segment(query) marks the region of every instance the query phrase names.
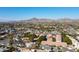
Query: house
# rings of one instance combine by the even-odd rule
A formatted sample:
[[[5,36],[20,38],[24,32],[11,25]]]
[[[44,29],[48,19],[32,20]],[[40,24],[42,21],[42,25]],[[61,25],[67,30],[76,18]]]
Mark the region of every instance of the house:
[[[26,48],[19,48],[17,49],[21,52],[30,52],[30,50]]]
[[[49,45],[40,45],[40,48],[43,50],[51,51],[51,46]]]
[[[0,47],[0,52],[4,52],[8,50],[7,47]]]
[[[25,44],[21,38],[20,39],[18,38],[14,38],[14,43],[13,41],[14,45],[13,43],[14,46],[25,47]]]
[[[0,40],[0,45],[8,46],[9,44],[9,40],[7,39],[3,39],[5,40]]]
[[[31,48],[33,43],[32,42],[29,42],[25,43],[25,44],[27,48]]]

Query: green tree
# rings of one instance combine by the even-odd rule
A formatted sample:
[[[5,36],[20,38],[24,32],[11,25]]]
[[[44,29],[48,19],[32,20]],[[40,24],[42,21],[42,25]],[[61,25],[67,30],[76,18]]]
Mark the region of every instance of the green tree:
[[[56,42],[56,39],[54,38],[51,39],[53,40],[51,41]]]
[[[37,37],[35,34],[31,34],[28,36],[31,42],[34,38],[38,38]]]
[[[38,40],[36,41],[40,43],[42,43],[40,42],[46,40],[46,36],[40,36]]]
[[[77,52],[79,52],[79,49],[77,49]]]
[[[15,47],[13,47],[13,34],[9,34],[8,37],[9,41],[9,45],[8,50],[10,52],[15,51]]]
[[[31,42],[34,38],[36,38],[38,37],[34,34],[32,34],[29,32],[27,33],[26,34],[25,32],[24,37],[28,37]]]
[[[62,33],[63,39],[62,37],[62,41],[67,43],[68,45],[72,45],[72,41],[67,37],[65,33]]]

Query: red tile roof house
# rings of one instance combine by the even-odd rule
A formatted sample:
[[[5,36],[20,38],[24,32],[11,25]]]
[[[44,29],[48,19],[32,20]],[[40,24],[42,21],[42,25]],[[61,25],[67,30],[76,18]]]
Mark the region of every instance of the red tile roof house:
[[[42,40],[41,45],[45,45],[54,46],[58,46],[61,47],[59,46],[66,47],[67,47],[67,43],[63,42],[61,42],[61,34],[51,35],[53,34],[48,34],[47,37],[47,41],[43,41]],[[56,42],[53,42],[52,39],[53,38],[57,39],[56,40]]]

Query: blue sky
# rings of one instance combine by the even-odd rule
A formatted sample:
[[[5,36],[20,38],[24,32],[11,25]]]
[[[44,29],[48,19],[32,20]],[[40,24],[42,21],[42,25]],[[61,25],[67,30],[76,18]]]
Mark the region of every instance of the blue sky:
[[[79,18],[79,8],[77,7],[71,7],[73,8],[69,7],[0,7],[0,21],[11,21],[20,20],[24,20],[29,19],[34,17],[39,18],[48,18],[52,19],[65,18],[63,17],[68,18]]]

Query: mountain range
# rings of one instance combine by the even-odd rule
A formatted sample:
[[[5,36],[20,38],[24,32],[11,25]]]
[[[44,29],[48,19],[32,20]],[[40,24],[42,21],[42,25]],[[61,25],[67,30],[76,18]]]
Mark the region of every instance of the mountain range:
[[[74,19],[66,18],[54,19],[40,18],[42,19],[36,18],[32,18],[30,19],[23,20],[15,21],[7,21],[9,22],[13,22],[11,23],[18,22],[27,22],[25,23],[30,22],[55,22],[53,21],[58,22],[74,22],[72,21],[77,22],[79,22],[79,19]]]

